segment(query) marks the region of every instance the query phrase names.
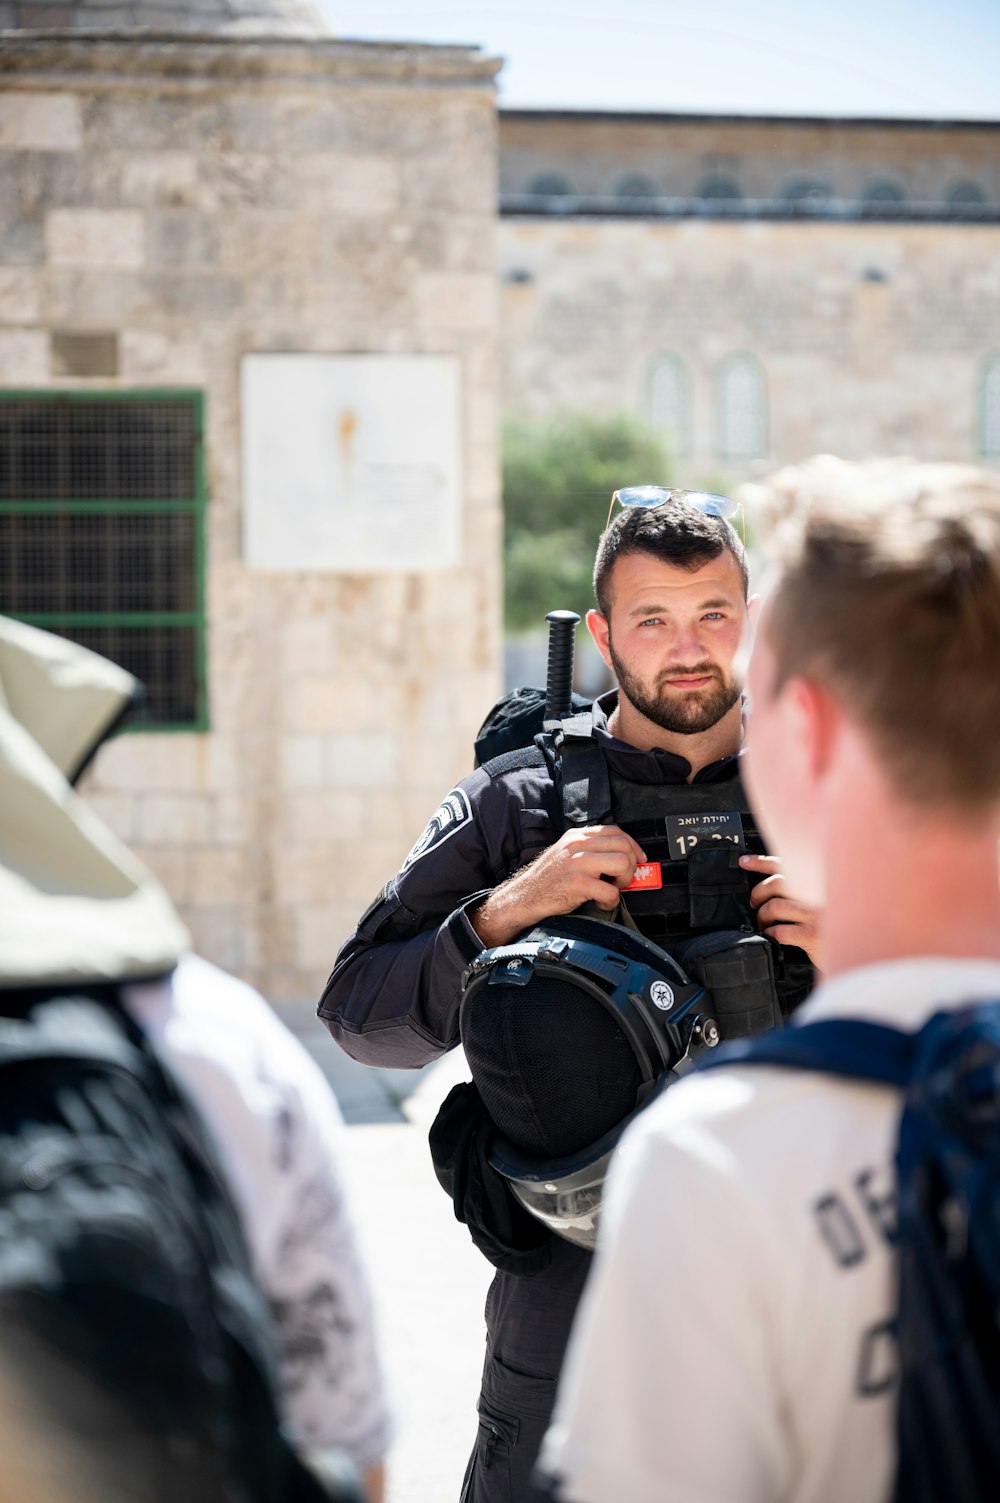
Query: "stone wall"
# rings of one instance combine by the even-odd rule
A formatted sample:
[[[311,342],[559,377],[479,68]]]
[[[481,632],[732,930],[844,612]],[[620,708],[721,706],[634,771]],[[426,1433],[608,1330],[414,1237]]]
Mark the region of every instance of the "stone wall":
[[[315,999],[344,936],[405,853],[445,790],[470,766],[473,731],[498,690],[500,649],[495,240],[496,169],[494,63],[473,50],[267,39],[253,43],[207,39],[6,35],[0,62],[0,384],[8,388],[197,388],[205,393],[210,490],[208,511],[209,733],[123,735],[102,751],[87,786],[93,803],[164,879],[203,953],[257,983],[277,1004]],[[241,560],[240,358],[250,351],[455,354],[462,360],[464,561],[450,572],[356,576],[251,573]]]
[[[543,414],[565,406],[600,412],[649,411],[649,378],[653,360],[664,353],[677,357],[690,385],[691,433],[675,473],[694,483],[726,484],[766,466],[827,450],[847,457],[904,452],[927,458],[967,459],[979,455],[978,417],[984,361],[1000,351],[1000,229],[999,225],[731,222],[715,219],[654,220],[550,217],[502,219],[500,233],[504,342],[504,410]],[[740,351],[756,356],[765,386],[767,446],[757,459],[734,460],[722,452],[718,436],[719,376],[725,358]]]

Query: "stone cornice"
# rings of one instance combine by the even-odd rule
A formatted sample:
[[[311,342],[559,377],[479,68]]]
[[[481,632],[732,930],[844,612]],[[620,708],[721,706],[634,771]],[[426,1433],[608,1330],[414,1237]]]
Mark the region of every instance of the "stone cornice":
[[[89,85],[132,87],[154,79],[196,84],[220,80],[267,80],[274,83],[350,82],[399,87],[493,88],[503,60],[482,53],[479,47],[392,43],[266,35],[227,37],[147,30],[118,33],[82,33],[78,31],[6,32],[0,36],[0,78],[30,87],[72,86],[75,77]]]
[[[775,127],[785,129],[818,129],[854,131],[885,130],[900,132],[1000,130],[1000,118],[961,118],[819,115],[815,116],[719,113],[709,112],[637,112],[605,110],[505,107],[499,113],[501,128],[505,124],[540,124],[551,123],[589,125],[605,127],[617,125],[672,126],[698,126]]]

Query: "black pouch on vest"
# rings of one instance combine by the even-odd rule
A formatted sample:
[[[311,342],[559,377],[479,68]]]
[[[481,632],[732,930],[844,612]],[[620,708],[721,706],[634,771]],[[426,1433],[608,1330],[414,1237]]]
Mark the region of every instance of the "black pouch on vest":
[[[749,882],[746,874],[739,866],[740,849],[726,840],[697,846],[688,856],[689,920],[691,929],[737,929],[752,922],[749,900]]]
[[[781,1025],[782,1015],[777,994],[771,945],[764,936],[738,931],[729,931],[696,937],[672,948],[671,953],[688,975],[706,987],[713,1001],[713,1013],[723,1040],[745,1037]]]

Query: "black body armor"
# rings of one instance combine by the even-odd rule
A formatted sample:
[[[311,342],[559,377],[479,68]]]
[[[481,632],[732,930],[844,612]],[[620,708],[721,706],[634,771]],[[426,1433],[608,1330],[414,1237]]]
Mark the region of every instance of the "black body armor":
[[[567,826],[613,822],[636,840],[648,858],[622,900],[637,929],[671,955],[712,991],[718,1002],[718,1019],[724,1037],[738,1036],[776,1025],[804,999],[814,982],[811,964],[801,949],[777,944],[759,935],[750,901],[751,888],[761,879],[738,865],[741,853],[767,854],[734,759],[733,776],[704,783],[658,784],[635,782],[610,769],[587,713],[570,717],[538,739],[561,796],[563,817]]]

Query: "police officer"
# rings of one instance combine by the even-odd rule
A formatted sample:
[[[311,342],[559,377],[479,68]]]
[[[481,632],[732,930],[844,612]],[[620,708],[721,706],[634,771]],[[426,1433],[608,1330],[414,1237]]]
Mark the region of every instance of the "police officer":
[[[789,894],[776,859],[764,855],[739,783],[738,758],[742,736],[741,686],[733,666],[748,618],[746,557],[740,538],[724,517],[733,507],[725,498],[645,487],[615,493],[624,505],[601,537],[593,576],[598,609],[588,613],[588,628],[620,687],[594,703],[585,733],[572,721],[553,756],[534,746],[482,765],[448,794],[396,874],[382,890],[338,955],[318,1015],[347,1053],[369,1065],[418,1068],[456,1045],[463,972],[483,949],[508,943],[538,922],[591,905],[610,914],[623,899],[639,931],[667,949],[715,930],[755,926],[772,940],[777,1015],[790,1011],[808,991],[820,941],[816,914]],[[465,1503],[539,1498],[530,1477],[553,1403],[560,1363],[591,1255],[554,1236],[541,1259],[534,1245],[523,1263],[501,1256],[487,1303],[487,1347],[478,1436],[462,1491]]]

